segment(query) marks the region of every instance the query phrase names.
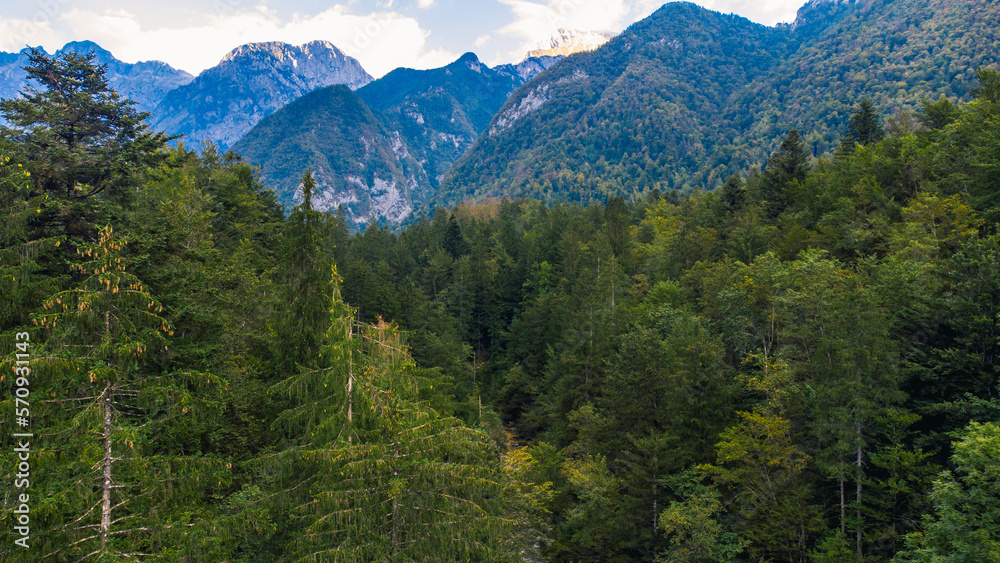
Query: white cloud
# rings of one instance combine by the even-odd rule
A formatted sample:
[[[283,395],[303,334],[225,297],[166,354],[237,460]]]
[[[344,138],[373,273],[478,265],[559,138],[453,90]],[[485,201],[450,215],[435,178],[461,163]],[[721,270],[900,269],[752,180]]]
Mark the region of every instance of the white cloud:
[[[301,6],[303,11],[320,2],[300,0],[281,1],[282,11],[272,8],[280,3],[270,0],[171,0],[169,10],[151,8],[152,0],[29,0],[30,8],[0,19],[0,51],[17,51],[28,45],[41,45],[51,53],[71,40],[92,39],[125,61],[160,59],[194,74],[215,64],[232,49],[245,42],[281,40],[298,45],[314,39],[326,39],[358,58],[368,71],[377,76],[399,66],[427,68],[443,65],[457,58],[457,53],[471,48],[482,49],[490,64],[518,61],[528,47],[550,36],[559,27],[593,31],[620,31],[659,8],[664,0],[470,0],[482,3],[499,1],[511,11],[510,22],[497,30],[488,18],[457,22],[442,10],[419,12],[419,16],[403,16],[403,8],[442,6],[435,0],[328,0],[335,6],[317,14],[286,16],[289,6]],[[803,0],[691,0],[706,8],[726,13],[733,12],[765,25],[792,20]],[[448,38],[457,25],[468,27],[475,46],[439,41],[448,48],[431,48],[429,29]],[[127,11],[100,8],[114,5]],[[0,0],[0,5],[15,5],[9,0]]]
[[[496,31],[517,40],[518,44],[516,49],[507,53],[498,53],[496,59],[491,64],[518,59],[534,44],[549,37],[559,28],[577,29],[583,31],[604,31],[619,32],[632,23],[650,15],[664,4],[664,0],[498,0],[503,4],[509,6],[514,16],[514,21]],[[805,0],[690,0],[704,8],[724,13],[736,13],[753,21],[767,25],[793,21],[797,10]]]
[[[691,0],[697,4],[711,10],[726,13],[735,13],[761,24],[772,26],[777,23],[794,21],[797,10],[804,4],[806,0]]]
[[[513,60],[520,58],[532,45],[552,35],[559,28],[575,29],[587,31],[609,31],[618,32],[629,22],[628,17],[631,10],[624,0],[547,0],[540,2],[525,0],[499,0],[504,4],[510,6],[516,20],[498,30],[502,34],[510,35],[521,39],[517,49],[507,55]]]
[[[123,11],[99,13],[77,9],[68,11],[61,16],[61,22],[70,30],[69,37],[88,37],[125,61],[160,60],[195,74],[218,63],[225,54],[243,43],[266,41],[282,41],[298,45],[320,39],[329,41],[360,61],[367,71],[377,77],[399,66],[426,68],[441,66],[457,58],[456,54],[440,49],[428,49],[426,42],[429,32],[422,29],[418,21],[392,12],[384,12],[361,15],[351,13],[344,6],[337,6],[315,15],[294,15],[289,22],[280,20],[273,10],[261,5],[248,10],[237,10],[206,15],[196,24],[185,27],[155,27],[143,25],[136,15]]]
[[[16,52],[28,46],[44,46],[47,50],[54,45],[61,46],[59,34],[54,30],[50,20],[39,18],[35,21],[23,19],[0,19],[0,50],[8,52]]]

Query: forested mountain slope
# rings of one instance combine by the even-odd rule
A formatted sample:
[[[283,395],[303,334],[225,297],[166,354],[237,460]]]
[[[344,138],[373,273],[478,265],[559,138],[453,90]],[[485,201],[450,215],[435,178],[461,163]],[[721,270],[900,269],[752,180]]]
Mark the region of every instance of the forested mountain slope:
[[[305,170],[312,170],[317,186],[313,203],[318,209],[334,211],[340,206],[352,221],[363,224],[379,216],[396,223],[407,217],[413,208],[413,201],[426,199],[429,186],[420,164],[408,152],[398,133],[391,132],[379,117],[347,86],[338,85],[320,89],[302,96],[268,117],[249,131],[232,149],[249,163],[259,166],[263,181],[277,193],[280,202],[290,208],[302,197],[300,180]]]
[[[550,73],[521,88],[496,115],[488,130],[445,176],[437,202],[445,203],[473,197],[524,195],[572,201],[603,199],[618,194],[630,197],[647,189],[684,189],[718,186],[731,174],[759,166],[790,129],[797,127],[816,156],[835,147],[854,103],[863,96],[871,97],[879,108],[913,109],[921,98],[967,98],[977,67],[997,64],[1000,10],[998,3],[942,0],[838,2],[814,0],[802,8],[794,25],[767,28],[738,17],[721,15],[687,3],[670,3],[594,52],[570,57]]]
[[[474,53],[466,53],[456,61],[442,68],[427,70],[397,69],[361,89],[357,93],[371,109],[381,115],[389,128],[400,133],[411,153],[421,162],[432,187],[436,188],[440,178],[455,160],[468,149],[488,124],[497,110],[517,88],[535,75],[530,71],[523,76],[514,68],[505,67],[491,68],[479,61]],[[541,68],[558,60],[549,56],[546,60],[533,59]],[[518,65],[529,68],[530,63]]]
[[[357,90],[356,97],[342,89],[328,88],[326,93],[305,96],[260,122],[233,146],[234,151],[261,168],[263,179],[278,195],[280,201],[290,207],[299,201],[299,181],[305,168],[315,171],[317,186],[315,205],[318,209],[334,211],[342,203],[350,220],[361,225],[379,217],[397,224],[435,193],[441,177],[454,161],[467,150],[516,88],[560,59],[553,57],[530,58],[518,64],[489,68],[470,52],[447,66],[431,70],[397,69]],[[290,148],[276,152],[275,146]]]

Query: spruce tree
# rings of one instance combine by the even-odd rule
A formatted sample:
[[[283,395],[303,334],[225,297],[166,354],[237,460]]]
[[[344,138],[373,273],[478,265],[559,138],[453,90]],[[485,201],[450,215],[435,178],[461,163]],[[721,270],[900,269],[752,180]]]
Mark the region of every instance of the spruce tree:
[[[45,234],[66,234],[78,239],[93,240],[96,224],[109,218],[108,204],[126,205],[133,199],[145,169],[161,160],[160,150],[169,139],[165,134],[148,131],[147,114],[136,111],[131,100],[123,99],[109,86],[103,66],[93,65],[93,54],[81,55],[68,52],[52,59],[39,50],[32,50],[25,68],[29,78],[42,87],[26,86],[21,99],[2,100],[0,110],[10,126],[1,127],[4,137],[13,141],[31,173],[33,193],[48,196],[32,225]]]
[[[810,171],[809,160],[809,155],[804,142],[797,129],[792,128],[776,152],[771,155],[759,181],[759,189],[758,200],[764,200],[767,204],[766,208],[769,216],[775,217],[793,202],[791,191],[794,185],[804,183],[807,175]]]
[[[720,192],[720,197],[731,213],[735,213],[741,210],[746,200],[746,195],[742,180],[739,176],[733,175],[727,179]]]
[[[879,142],[884,138],[885,132],[873,103],[869,98],[862,98],[858,103],[857,108],[850,119],[846,131],[841,140],[840,153],[847,154],[853,152],[855,145],[865,146]]]
[[[46,558],[78,561],[149,557],[183,553],[196,558],[212,557],[212,546],[201,533],[208,497],[227,480],[225,466],[199,454],[202,437],[191,431],[197,418],[210,416],[209,400],[223,384],[210,374],[162,371],[161,357],[169,352],[170,323],[162,316],[162,305],[126,267],[124,241],[105,226],[97,243],[77,247],[82,261],[74,267],[84,278],[78,287],[52,295],[33,319],[40,329],[31,330],[32,340],[45,343],[33,353],[31,388],[34,441],[40,445],[32,465],[33,529],[42,530],[31,550],[0,551],[5,562]],[[5,456],[4,463],[11,467],[14,462]]]
[[[277,277],[282,301],[275,320],[276,342],[275,368],[285,374],[297,372],[299,366],[316,367],[324,332],[329,325],[330,273],[333,260],[331,216],[312,207],[312,198],[315,187],[311,172],[307,171],[302,179],[303,200],[289,215],[284,231]]]
[[[366,327],[355,324],[355,312],[341,301],[339,278],[334,270],[331,287],[330,327],[323,342],[321,368],[305,369],[274,386],[274,392],[289,397],[294,406],[282,413],[275,425],[295,437],[286,450],[264,461],[276,478],[268,510],[283,523],[279,532],[289,543],[279,556],[285,560],[375,561],[514,560],[524,546],[507,543],[519,522],[506,513],[508,508],[517,505],[499,469],[498,459],[486,434],[466,427],[454,418],[441,416],[418,401],[419,390],[413,362],[397,328],[382,321]]]

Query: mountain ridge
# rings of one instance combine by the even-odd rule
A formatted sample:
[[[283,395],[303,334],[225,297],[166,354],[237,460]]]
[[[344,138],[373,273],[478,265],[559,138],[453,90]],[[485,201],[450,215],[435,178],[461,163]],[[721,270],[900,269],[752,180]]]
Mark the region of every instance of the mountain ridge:
[[[231,148],[248,162],[260,167],[262,177],[287,207],[296,204],[301,196],[300,178],[306,169],[313,170],[317,186],[312,204],[318,209],[331,211],[342,204],[350,221],[358,226],[379,218],[399,223],[436,192],[440,179],[453,162],[468,149],[516,87],[553,65],[560,57],[533,58],[516,65],[501,65],[491,69],[470,51],[442,68],[419,70],[400,67],[349,94],[341,90],[309,95],[275,112],[271,118],[265,118]],[[321,135],[312,130],[325,125],[340,132],[337,136]],[[272,148],[276,145],[295,148],[294,156]],[[342,110],[361,115],[341,115]]]
[[[568,56],[579,52],[590,51],[596,49],[614,37],[614,33],[595,31],[583,31],[572,29],[558,28],[554,34],[548,38],[537,43],[528,50],[522,59],[522,61],[535,57],[550,56]]]
[[[709,189],[720,185],[732,174],[745,175],[762,164],[791,128],[798,128],[812,152],[818,156],[835,149],[856,101],[867,96],[881,109],[916,110],[922,98],[964,98],[975,84],[975,68],[996,65],[1000,58],[990,46],[1000,43],[1000,31],[989,23],[1000,19],[998,4],[958,3],[936,0],[913,2],[871,0],[864,2],[810,2],[799,11],[798,25],[763,26],[737,16],[720,14],[686,2],[669,3],[595,51],[573,55],[513,94],[475,145],[452,165],[431,205],[450,205],[464,199],[523,196],[572,201],[604,200],[615,195],[634,197],[651,189]]]
[[[155,128],[175,134],[184,134],[186,143],[197,143],[208,140],[216,142],[225,148],[233,144],[263,118],[297,98],[317,88],[337,84],[347,84],[355,89],[373,80],[357,61],[326,41],[312,41],[299,46],[275,41],[246,44],[236,47],[215,66],[205,70],[189,83],[168,93],[153,111],[153,124]]]
[[[80,54],[94,54],[94,63],[105,65],[107,78],[111,86],[123,97],[129,98],[136,102],[136,108],[140,111],[151,111],[163,98],[168,92],[193,80],[194,76],[182,70],[176,69],[161,61],[142,61],[135,63],[127,63],[118,59],[109,51],[92,41],[74,41],[68,43],[54,53],[55,56],[69,51]],[[18,97],[20,92],[27,84],[27,75],[23,68],[28,62],[28,56],[32,49],[48,54],[42,47],[28,47],[16,53],[0,53],[0,98],[10,99]]]

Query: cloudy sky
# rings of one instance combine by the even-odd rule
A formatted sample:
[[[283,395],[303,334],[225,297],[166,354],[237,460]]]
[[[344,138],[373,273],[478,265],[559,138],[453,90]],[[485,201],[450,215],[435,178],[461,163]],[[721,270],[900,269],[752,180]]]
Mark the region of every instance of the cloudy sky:
[[[0,0],[0,51],[13,52],[28,46],[41,46],[51,53],[72,40],[94,40],[123,61],[161,60],[194,74],[214,65],[233,48],[243,43],[275,40],[298,44],[318,39],[328,40],[358,59],[371,74],[379,77],[395,67],[430,68],[444,65],[470,50],[490,65],[518,61],[527,48],[560,28],[617,32],[656,10],[664,0],[169,0]],[[701,6],[724,13],[735,13],[765,25],[791,21],[804,0],[692,0]]]

